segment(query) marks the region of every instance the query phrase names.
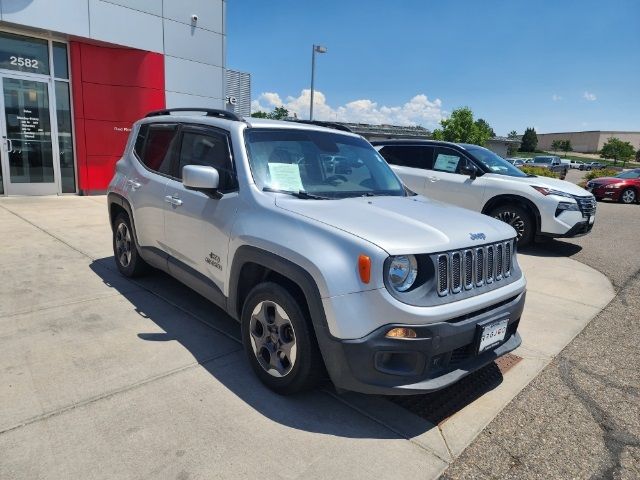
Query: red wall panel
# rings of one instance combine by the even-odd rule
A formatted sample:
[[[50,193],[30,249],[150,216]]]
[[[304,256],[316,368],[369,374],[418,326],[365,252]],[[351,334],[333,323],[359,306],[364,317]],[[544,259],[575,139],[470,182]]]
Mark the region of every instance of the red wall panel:
[[[113,175],[115,163],[122,154],[132,123],[150,111],[165,108],[164,75],[164,58],[161,54],[132,49],[100,46],[81,42],[71,41],[70,54],[77,157],[79,190],[83,193],[104,191]]]

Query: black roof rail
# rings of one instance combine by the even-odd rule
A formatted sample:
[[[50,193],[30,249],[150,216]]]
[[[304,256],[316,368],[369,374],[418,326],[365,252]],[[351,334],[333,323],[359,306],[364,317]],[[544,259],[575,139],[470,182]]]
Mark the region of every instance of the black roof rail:
[[[180,108],[176,108],[166,109],[149,112],[144,118],[159,116],[169,115],[174,112],[203,112],[206,116],[219,118],[236,121],[244,121],[241,117],[232,112],[224,110],[217,109],[195,108],[184,107]]]
[[[353,133],[353,130],[346,126],[339,123],[325,121],[311,120],[289,120],[299,123],[310,124],[343,131]]]

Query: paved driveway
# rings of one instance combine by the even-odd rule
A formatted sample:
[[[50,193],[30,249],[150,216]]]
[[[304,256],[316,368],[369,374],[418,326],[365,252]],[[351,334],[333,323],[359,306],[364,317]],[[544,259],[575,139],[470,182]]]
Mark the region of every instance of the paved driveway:
[[[160,272],[135,282],[121,277],[114,268],[104,197],[3,198],[0,202],[0,366],[3,381],[0,390],[0,478],[252,478],[270,475],[276,478],[435,478],[472,439],[608,301],[608,282],[586,267],[569,260],[521,258],[530,283],[526,317],[521,323],[526,345],[519,352],[526,359],[507,374],[498,387],[459,412],[442,426],[434,425],[381,398],[352,394],[337,396],[330,386],[297,397],[281,397],[268,391],[255,379],[241,351],[237,324],[210,303]],[[558,272],[582,285],[574,298],[553,300],[557,310],[548,303],[550,283]],[[552,327],[562,311],[563,322],[556,329]]]

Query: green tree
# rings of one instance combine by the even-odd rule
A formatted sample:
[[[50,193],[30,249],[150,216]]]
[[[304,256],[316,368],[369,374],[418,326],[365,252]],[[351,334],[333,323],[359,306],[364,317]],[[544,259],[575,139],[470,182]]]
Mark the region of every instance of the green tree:
[[[273,111],[268,114],[267,113],[267,118],[277,120],[281,120],[286,118],[289,117],[289,111],[285,108],[281,106],[280,107],[276,107]]]
[[[524,133],[522,139],[521,148],[520,146],[520,151],[525,152],[535,152],[537,148],[538,140],[536,132],[534,128],[527,128]]]
[[[566,157],[568,152],[573,151],[572,145],[570,140],[564,140],[561,142],[560,149],[564,152],[564,156]]]
[[[490,134],[490,138],[492,138],[496,136],[494,131],[487,121],[481,118],[479,118],[475,123],[478,128],[485,130]]]
[[[432,135],[433,139],[454,142],[468,143],[480,145],[484,145],[492,136],[493,131],[487,122],[481,119],[474,121],[473,112],[467,106],[453,111],[450,117],[441,121],[441,128],[433,131]]]
[[[517,131],[513,130],[508,133],[508,138],[511,139],[517,139],[519,135],[518,135]]]
[[[272,112],[268,112],[258,111],[251,114],[251,117],[258,118],[264,118],[268,119],[281,120],[289,117],[289,112],[285,107],[280,106],[275,108]]]
[[[610,137],[603,146],[600,152],[600,157],[605,159],[608,158],[613,158],[616,165],[619,160],[623,160],[623,169],[627,161],[634,157],[635,150],[630,142],[624,142],[615,137]]]

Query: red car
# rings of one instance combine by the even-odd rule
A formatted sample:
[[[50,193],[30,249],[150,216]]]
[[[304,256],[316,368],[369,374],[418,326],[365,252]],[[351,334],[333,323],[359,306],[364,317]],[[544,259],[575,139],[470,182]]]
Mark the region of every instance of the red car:
[[[593,179],[587,183],[586,189],[594,194],[597,200],[608,199],[628,204],[640,201],[640,169],[634,169],[628,171],[622,172],[614,177],[605,177]]]

